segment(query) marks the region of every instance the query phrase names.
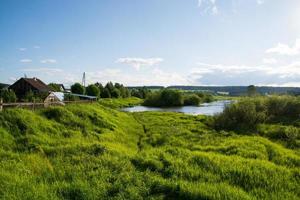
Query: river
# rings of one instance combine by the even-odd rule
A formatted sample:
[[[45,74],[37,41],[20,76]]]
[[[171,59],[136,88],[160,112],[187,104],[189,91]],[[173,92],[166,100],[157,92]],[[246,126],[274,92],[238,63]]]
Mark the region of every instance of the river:
[[[199,106],[192,106],[172,107],[165,108],[155,107],[137,106],[124,108],[121,110],[128,112],[137,112],[152,111],[171,112],[178,112],[193,115],[209,115],[211,116],[221,112],[224,110],[225,106],[232,103],[232,101],[228,100],[224,100],[220,101],[216,101],[209,103],[204,103]]]

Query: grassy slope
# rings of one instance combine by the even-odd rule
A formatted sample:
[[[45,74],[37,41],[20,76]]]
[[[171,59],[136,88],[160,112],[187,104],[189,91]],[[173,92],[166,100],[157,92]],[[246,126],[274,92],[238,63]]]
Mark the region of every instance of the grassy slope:
[[[216,132],[205,125],[206,119],[200,116],[190,116],[174,113],[151,112],[130,114],[117,111],[108,107],[119,107],[127,103],[116,99],[116,106],[113,101],[108,104],[78,105],[50,108],[34,112],[20,109],[13,109],[0,113],[0,195],[1,199],[299,199],[300,163],[299,151],[288,149],[279,144],[258,136],[239,136],[233,133]]]

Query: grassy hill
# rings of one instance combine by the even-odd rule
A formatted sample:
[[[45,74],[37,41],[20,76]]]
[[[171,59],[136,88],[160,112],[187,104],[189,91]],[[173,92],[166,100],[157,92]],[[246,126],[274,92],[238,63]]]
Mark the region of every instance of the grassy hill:
[[[192,116],[176,113],[149,112],[139,113],[126,113],[118,111],[118,107],[130,104],[139,103],[138,99],[108,101],[87,105],[69,105],[65,107],[56,107],[35,111],[31,111],[23,109],[10,109],[0,113],[0,199],[7,199],[184,199],[300,199],[300,155],[299,149],[291,149],[277,141],[256,135],[243,135],[232,132],[217,131],[209,126],[210,118],[202,116]]]

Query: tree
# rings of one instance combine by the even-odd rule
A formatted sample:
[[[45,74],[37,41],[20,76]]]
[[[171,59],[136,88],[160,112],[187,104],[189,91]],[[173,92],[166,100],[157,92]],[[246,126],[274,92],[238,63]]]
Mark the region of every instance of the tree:
[[[72,85],[71,88],[71,92],[75,94],[84,94],[84,88],[80,83],[76,83]]]
[[[100,90],[96,85],[92,84],[90,85],[86,88],[86,94],[90,96],[94,96],[99,97],[100,95]]]
[[[256,87],[253,85],[249,85],[247,88],[247,92],[248,96],[255,96],[257,92],[256,91]]]
[[[184,99],[184,105],[194,105],[198,106],[201,102],[201,98],[197,95],[196,94],[192,94],[190,95],[186,95]]]
[[[48,85],[53,92],[61,92],[61,89],[59,85],[54,83],[52,83],[48,84]]]
[[[98,82],[95,84],[99,89],[100,90],[100,94],[103,93],[104,88],[102,84]]]
[[[9,103],[16,102],[17,98],[13,90],[5,90],[1,91],[0,97],[4,99],[2,100],[6,103]]]
[[[112,92],[115,87],[114,86],[112,82],[108,82],[105,87],[106,88],[108,89],[110,93]]]
[[[114,98],[119,98],[121,94],[120,95],[120,90],[116,88],[114,88],[111,92],[111,97]]]
[[[101,98],[111,98],[111,95],[109,89],[105,88],[104,88],[103,92],[101,94]]]

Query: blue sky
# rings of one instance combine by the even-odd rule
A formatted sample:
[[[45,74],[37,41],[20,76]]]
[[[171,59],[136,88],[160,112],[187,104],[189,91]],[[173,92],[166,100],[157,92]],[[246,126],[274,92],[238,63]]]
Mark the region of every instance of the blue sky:
[[[11,83],[25,74],[29,77],[38,77],[47,82],[56,82],[68,84],[81,81],[82,73],[86,71],[88,83],[110,81],[119,82],[129,85],[247,85],[300,86],[300,0],[294,0],[25,0],[0,0],[0,82]]]

